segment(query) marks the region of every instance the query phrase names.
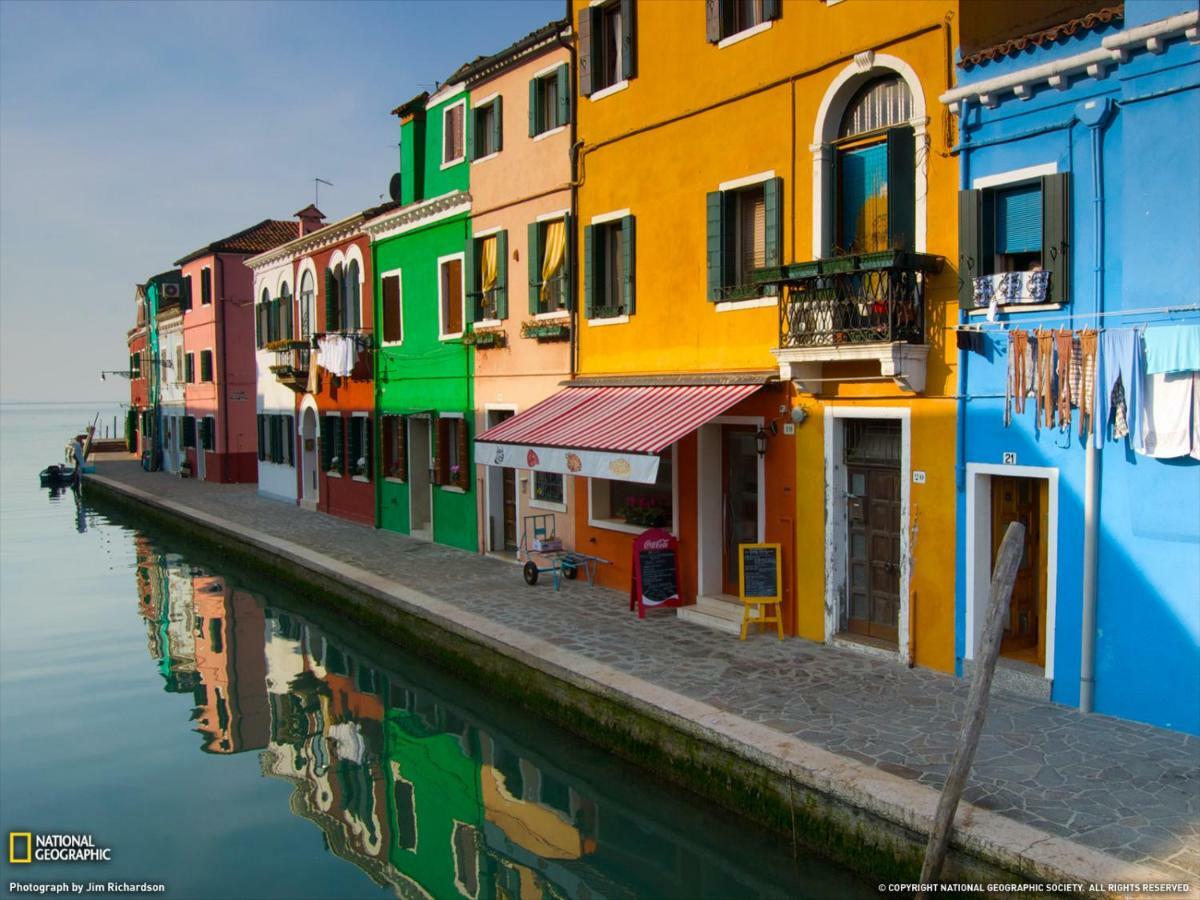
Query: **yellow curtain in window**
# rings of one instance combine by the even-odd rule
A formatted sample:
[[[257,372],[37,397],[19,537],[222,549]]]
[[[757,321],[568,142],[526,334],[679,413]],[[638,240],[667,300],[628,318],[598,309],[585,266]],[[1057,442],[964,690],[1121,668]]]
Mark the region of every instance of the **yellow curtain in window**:
[[[497,241],[494,236],[486,239],[482,242],[480,257],[481,263],[481,291],[485,294],[495,288],[497,280]]]
[[[545,248],[541,271],[541,277],[542,283],[539,294],[541,300],[546,301],[550,299],[550,280],[561,271],[565,253],[565,220],[558,220],[547,224],[545,235]]]

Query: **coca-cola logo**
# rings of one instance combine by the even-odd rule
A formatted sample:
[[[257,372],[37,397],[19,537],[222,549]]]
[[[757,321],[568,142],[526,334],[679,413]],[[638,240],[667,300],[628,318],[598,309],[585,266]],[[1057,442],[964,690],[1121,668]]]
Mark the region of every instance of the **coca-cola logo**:
[[[643,545],[643,548],[647,550],[658,550],[669,549],[670,545],[670,540],[665,538],[646,541]]]

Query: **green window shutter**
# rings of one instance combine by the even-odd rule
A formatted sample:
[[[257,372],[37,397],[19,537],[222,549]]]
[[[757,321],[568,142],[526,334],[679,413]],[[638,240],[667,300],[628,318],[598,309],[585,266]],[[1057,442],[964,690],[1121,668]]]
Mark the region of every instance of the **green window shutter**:
[[[706,37],[709,43],[718,43],[721,39],[721,19],[720,0],[706,0],[705,6],[706,16]]]
[[[363,429],[363,439],[365,443],[364,454],[366,461],[366,477],[369,479],[373,477],[374,467],[374,440],[373,419],[370,415],[364,418]]]
[[[287,464],[291,467],[295,467],[295,440],[294,417],[290,415],[284,416],[285,428],[285,441],[287,449]]]
[[[539,290],[542,255],[541,240],[541,230],[539,225],[536,221],[527,225],[527,259],[528,281],[528,310],[531,315],[535,315],[541,312]]]
[[[887,200],[889,249],[900,250],[913,250],[915,246],[915,138],[913,129],[909,125],[889,129],[887,133]]]
[[[472,160],[476,159],[474,135],[475,130],[474,125],[474,116],[475,110],[469,107],[469,105],[464,105],[463,110],[463,129],[465,152],[465,159]],[[444,126],[445,120],[444,115],[442,120]],[[445,136],[442,137],[444,142]]]
[[[982,193],[977,190],[959,190],[958,195],[958,214],[959,220],[958,301],[961,309],[970,309],[974,304],[974,278],[984,273],[982,235]]]
[[[186,448],[194,448],[196,443],[196,424],[194,416],[185,416],[182,423],[183,439],[183,446]]]
[[[359,417],[351,417],[349,421],[348,450],[349,469],[352,474],[355,472],[358,460],[362,455],[362,435]]]
[[[555,76],[556,80],[557,108],[556,122],[558,126],[565,126],[571,121],[571,109],[572,99],[570,81],[570,69],[568,65],[562,65],[556,71]]]
[[[185,354],[185,381],[188,383],[193,383],[195,375],[194,368],[194,354]]]
[[[432,472],[431,480],[433,484],[439,485],[443,483],[443,471],[441,453],[443,445],[442,436],[442,431],[445,426],[444,420],[436,416],[431,417],[430,440],[431,444],[430,453]]]
[[[707,243],[707,297],[710,302],[720,301],[725,283],[724,263],[725,259],[724,221],[723,212],[724,207],[722,191],[708,192],[706,199]]]
[[[496,234],[496,246],[497,284],[496,289],[495,314],[497,319],[504,320],[508,317],[507,264],[508,251],[507,242],[507,230],[502,230]]]
[[[636,76],[636,30],[635,15],[636,5],[634,0],[620,0],[622,52],[622,70],[621,75],[623,79],[630,79]]]
[[[255,305],[256,335],[256,347],[261,348],[265,342],[265,334],[263,326],[263,314],[262,316],[263,305],[260,303]]]
[[[764,183],[765,230],[764,267],[777,267],[782,264],[783,212],[783,178],[775,177]]]
[[[469,237],[465,240],[464,250],[463,273],[463,287],[467,300],[468,314],[472,322],[479,321],[482,317],[481,303],[482,295],[479,289],[479,283],[477,253],[477,242],[475,238]]]
[[[1050,273],[1049,300],[1064,303],[1070,300],[1070,242],[1071,206],[1070,173],[1059,173],[1042,177],[1042,204],[1043,226],[1042,267]]]
[[[534,138],[538,133],[538,125],[540,121],[539,110],[541,99],[541,93],[539,79],[535,78],[529,81],[529,103],[528,116],[529,136]]]
[[[293,335],[293,310],[292,299],[290,295],[286,295],[281,298],[282,313],[283,311],[281,339],[291,339]]]
[[[564,305],[567,310],[575,309],[573,285],[574,260],[576,249],[573,234],[573,218],[569,212],[564,217],[565,245],[563,265],[563,291]]]
[[[624,217],[621,221],[624,283],[622,287],[622,301],[625,315],[633,315],[635,311],[636,257],[635,218],[631,215]]]
[[[333,332],[338,330],[337,302],[337,280],[332,269],[328,267],[325,271],[325,331]]]
[[[183,279],[183,283],[182,300],[181,305],[183,310],[188,310],[192,308],[192,294],[191,290],[192,280],[190,276]]]
[[[259,461],[265,461],[266,457],[265,448],[265,415],[260,412],[257,416],[257,453]]]
[[[502,96],[497,96],[493,102],[493,113],[491,130],[492,144],[492,152],[498,152],[502,150],[503,142]]]
[[[595,270],[599,254],[594,253],[594,236],[595,226],[587,225],[584,229],[584,300],[585,316],[590,319],[594,315],[597,281]]]
[[[334,442],[332,432],[332,416],[327,416],[323,417],[324,421],[321,438],[321,451],[322,469],[326,471],[330,469],[333,453]]]
[[[593,68],[594,48],[592,44],[593,30],[593,14],[598,11],[592,7],[586,7],[580,10],[578,28],[578,56],[579,90],[581,96],[590,96],[593,92],[593,81],[592,72]]]
[[[781,18],[782,6],[780,0],[762,0],[763,12],[763,16],[764,20],[773,20]]]

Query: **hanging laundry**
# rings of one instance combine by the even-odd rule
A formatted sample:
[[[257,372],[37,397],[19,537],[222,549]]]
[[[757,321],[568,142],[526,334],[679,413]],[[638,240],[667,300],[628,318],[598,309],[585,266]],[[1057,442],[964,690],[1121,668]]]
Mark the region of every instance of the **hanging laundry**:
[[[1111,398],[1112,406],[1112,436],[1114,440],[1121,440],[1129,434],[1126,397],[1122,380],[1119,376],[1113,387]]]
[[[1061,329],[1056,333],[1054,338],[1057,357],[1057,411],[1060,428],[1064,431],[1069,430],[1071,422],[1072,367],[1077,363],[1074,357],[1075,339],[1071,330]]]
[[[985,338],[982,332],[977,331],[963,330],[956,330],[956,345],[958,349],[965,350],[976,353],[980,355],[985,355],[985,348],[984,346]]]
[[[351,336],[332,334],[318,339],[318,361],[320,366],[324,368],[333,375],[344,377],[349,377],[357,364],[358,354],[357,342]]]
[[[1142,446],[1135,449],[1145,455],[1157,458],[1174,458],[1191,455],[1193,450],[1193,418],[1195,377],[1192,372],[1149,374],[1145,376],[1144,402],[1141,423]]]
[[[1037,341],[1037,375],[1036,398],[1038,420],[1048,428],[1053,428],[1055,421],[1054,367],[1054,353],[1055,347],[1053,331],[1039,329],[1035,334]]]
[[[1136,329],[1105,329],[1101,335],[1098,362],[1098,382],[1100,389],[1097,412],[1097,422],[1102,440],[1107,437],[1108,428],[1114,417],[1115,396],[1113,391],[1119,380],[1123,395],[1126,424],[1121,430],[1129,434],[1135,451],[1143,448],[1140,421],[1143,399],[1143,360],[1140,331]],[[1120,439],[1114,430],[1114,439]]]
[[[1200,324],[1189,324],[1149,328],[1145,331],[1146,371],[1147,375],[1200,371]]]
[[[976,308],[988,307],[987,319],[991,322],[995,322],[1000,305],[1008,305],[1046,302],[1049,283],[1049,273],[1044,270],[1021,272],[1008,272],[977,276],[973,284],[973,300]]]
[[[1013,409],[1019,414],[1024,412],[1026,396],[1028,392],[1028,334],[1025,330],[1014,329],[1009,335],[1008,367],[1006,380],[1004,418],[1005,427],[1011,425],[1011,416]]]
[[[1073,392],[1078,398],[1075,402],[1080,411],[1080,438],[1085,438],[1094,427],[1095,385],[1095,375],[1099,334],[1093,330],[1083,330],[1077,340],[1081,361],[1081,378],[1077,380],[1073,374],[1072,379]]]

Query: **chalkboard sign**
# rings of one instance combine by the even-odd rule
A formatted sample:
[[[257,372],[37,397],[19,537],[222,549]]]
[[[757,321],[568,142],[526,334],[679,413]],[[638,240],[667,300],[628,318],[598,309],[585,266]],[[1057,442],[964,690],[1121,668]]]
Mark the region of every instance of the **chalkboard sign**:
[[[739,586],[741,599],[750,600],[762,598],[772,600],[782,599],[780,563],[780,544],[739,544]]]
[[[678,587],[678,539],[665,529],[651,529],[637,536],[634,542],[630,609],[638,608],[639,618],[645,618],[645,608],[676,607],[682,605]]]

